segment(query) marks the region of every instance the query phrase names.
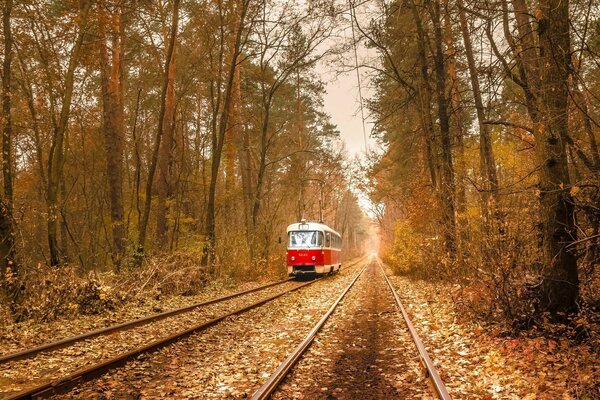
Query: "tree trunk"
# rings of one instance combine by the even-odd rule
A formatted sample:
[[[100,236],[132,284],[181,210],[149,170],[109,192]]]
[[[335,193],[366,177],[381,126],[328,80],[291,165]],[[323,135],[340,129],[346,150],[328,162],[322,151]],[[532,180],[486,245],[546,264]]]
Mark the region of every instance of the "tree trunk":
[[[222,111],[219,118],[218,131],[213,130],[212,141],[211,177],[209,188],[206,219],[205,230],[205,246],[203,252],[202,265],[214,267],[215,263],[216,249],[215,203],[217,182],[219,174],[219,170],[225,135],[227,128],[229,113],[232,101],[233,83],[240,53],[242,46],[242,32],[244,28],[246,15],[249,4],[249,0],[239,1],[241,9],[239,13],[240,17],[236,29],[236,34],[233,46],[233,50],[226,83],[224,90],[225,98]]]
[[[268,142],[268,132],[270,117],[271,97],[270,96],[263,100],[263,117],[261,129],[261,138],[260,143],[261,143],[258,169],[257,174],[256,186],[254,191],[254,195],[252,211],[252,223],[253,229],[256,229],[260,208],[262,188],[266,171],[266,161],[269,143]]]
[[[2,162],[4,201],[8,219],[12,222],[13,194],[12,161],[12,125],[11,102],[12,91],[11,88],[11,76],[12,70],[11,66],[13,53],[12,49],[13,43],[10,21],[13,3],[12,0],[5,0],[3,11],[4,54],[2,81],[2,115],[4,123],[2,137]]]
[[[177,35],[178,29],[180,0],[174,0],[173,5],[173,13],[171,22],[170,37],[165,61],[163,85],[162,89],[158,128],[153,147],[146,184],[145,195],[145,201],[142,217],[139,226],[137,255],[139,263],[144,254],[147,229],[151,207],[153,183],[158,161],[159,153],[165,125],[167,110],[167,98],[169,90],[170,80],[173,85],[175,69],[175,50],[177,42]]]
[[[492,216],[496,215],[496,209],[498,202],[498,184],[495,160],[488,125],[484,123],[485,119],[485,113],[474,56],[471,39],[464,7],[463,0],[457,0],[460,25],[466,55],[470,81],[474,99],[479,129],[480,169],[480,174],[484,180],[482,195],[483,199],[482,206],[482,212],[484,224],[484,228],[488,233]]]
[[[540,2],[537,26],[538,43],[536,44],[533,30],[529,19],[530,13],[524,0],[512,0],[521,41],[524,76],[533,101],[528,107],[533,124],[533,131],[536,142],[535,148],[538,164],[538,170],[541,220],[543,224],[542,259],[543,264],[542,277],[542,306],[551,313],[575,310],[579,291],[579,284],[576,257],[569,247],[576,239],[574,204],[570,192],[570,182],[566,144],[569,140],[568,127],[568,81],[570,70],[569,2],[562,0],[548,0]]]
[[[573,99],[581,113],[581,117],[590,147],[589,149],[592,157],[591,161],[587,158],[586,166],[591,172],[596,173],[600,172],[600,153],[592,125],[591,117],[589,113],[588,100],[577,84],[573,84],[572,91]],[[576,149],[578,153],[582,150]],[[579,156],[583,159],[580,152]]]
[[[112,30],[112,60],[109,60],[109,46],[106,28],[108,18],[105,0],[98,1],[99,16],[100,57],[103,112],[103,126],[105,143],[107,176],[109,186],[113,244],[112,259],[115,268],[119,271],[126,249],[126,236],[124,220],[122,168],[123,164],[123,96],[122,73],[123,68],[122,15],[121,5],[117,5],[116,15],[109,18],[113,21]]]
[[[242,186],[242,193],[244,209],[244,217],[246,233],[246,240],[250,254],[250,260],[253,260],[253,234],[251,218],[252,196],[251,182],[252,170],[252,166],[250,148],[250,137],[246,128],[242,125],[243,119],[242,115],[241,76],[240,65],[236,70],[234,84],[234,106],[237,111],[238,125],[238,130],[235,138],[237,142],[238,161]]]
[[[167,76],[167,90],[165,98],[165,113],[163,119],[158,123],[162,125],[162,134],[164,138],[159,154],[158,166],[157,189],[157,218],[156,237],[158,247],[162,249],[166,246],[167,242],[168,224],[167,217],[169,213],[171,199],[173,190],[172,185],[172,173],[173,153],[175,145],[174,134],[175,98],[175,86],[176,64],[175,60],[176,54],[175,48],[172,55],[173,60],[170,64]]]
[[[456,59],[456,50],[454,44],[455,39],[453,33],[450,18],[450,11],[448,7],[448,0],[444,0],[444,26],[443,35],[446,46],[445,57],[447,65],[448,87],[450,96],[451,114],[453,117],[452,132],[454,139],[455,155],[454,159],[456,196],[455,219],[457,226],[457,234],[456,239],[457,249],[457,253],[461,262],[464,258],[465,244],[469,239],[469,231],[468,220],[466,214],[466,208],[467,204],[465,183],[466,177],[466,167],[464,145],[465,126],[462,114],[462,99],[459,90],[459,82],[458,69]]]
[[[441,180],[442,208],[444,228],[444,239],[446,252],[451,261],[455,260],[456,252],[455,196],[455,190],[454,173],[451,148],[450,123],[448,112],[448,104],[446,94],[446,68],[443,49],[443,41],[440,12],[440,5],[439,0],[434,0],[431,13],[434,31],[434,41],[435,43],[434,60],[436,80],[436,89],[438,108],[438,116],[440,125],[441,147]]]
[[[79,62],[89,12],[91,5],[91,1],[87,0],[80,1],[79,31],[69,59],[68,65],[63,85],[64,91],[62,98],[61,110],[58,122],[55,126],[49,155],[48,166],[48,180],[47,197],[46,202],[48,215],[47,220],[48,240],[50,255],[50,262],[52,266],[57,266],[61,263],[63,255],[59,249],[57,236],[58,234],[58,221],[60,217],[59,192],[64,160],[64,144],[66,132],[67,132],[74,86],[74,74]]]
[[[439,166],[438,147],[432,115],[431,103],[433,91],[430,84],[429,66],[428,65],[425,44],[428,40],[427,36],[423,28],[420,16],[418,11],[413,1],[411,8],[417,30],[417,39],[420,80],[418,92],[418,106],[420,117],[420,124],[422,128],[424,140],[427,165],[432,185],[436,193],[439,193],[440,175]]]
[[[12,131],[11,96],[12,48],[13,44],[11,26],[11,16],[13,4],[12,0],[5,0],[3,10],[4,56],[2,75],[2,119],[4,123],[2,137],[3,160],[2,158],[4,192],[0,199],[0,269],[0,282],[5,289],[6,294],[11,304],[11,312],[16,315],[16,305],[18,301],[19,293],[17,282],[18,267],[16,263],[16,257],[13,220],[12,151]]]
[[[43,160],[43,153],[39,120],[39,115],[35,105],[35,101],[33,91],[33,87],[30,78],[31,73],[27,68],[19,53],[17,53],[19,60],[20,72],[21,80],[18,82],[27,97],[27,102],[28,108],[32,122],[32,129],[34,133],[34,144],[36,152],[36,158],[38,171],[41,183],[40,192],[41,196],[45,196],[45,191],[47,187],[47,182],[44,163]]]

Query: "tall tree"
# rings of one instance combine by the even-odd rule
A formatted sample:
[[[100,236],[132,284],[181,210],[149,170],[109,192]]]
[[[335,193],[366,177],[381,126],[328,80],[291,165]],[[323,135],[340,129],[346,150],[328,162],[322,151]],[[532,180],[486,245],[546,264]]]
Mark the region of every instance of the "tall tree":
[[[285,158],[280,157],[273,161],[269,161],[270,151],[277,138],[277,132],[281,131],[282,127],[273,128],[272,113],[273,104],[280,90],[288,81],[292,73],[308,68],[324,56],[327,52],[317,53],[317,48],[329,37],[332,27],[331,22],[326,13],[319,10],[318,5],[310,6],[301,12],[297,12],[293,7],[285,6],[278,10],[274,7],[268,7],[266,0],[263,7],[263,17],[261,23],[261,28],[257,33],[259,40],[260,95],[262,108],[261,112],[258,166],[256,174],[251,214],[252,218],[251,241],[258,223],[265,180],[268,167]],[[306,33],[302,32],[303,27],[310,19],[311,23]],[[277,14],[275,17],[268,17],[268,11],[275,9]],[[304,151],[302,147],[294,152]],[[287,124],[287,120],[282,123]]]
[[[446,93],[446,63],[443,48],[443,41],[440,0],[434,0],[430,5],[430,12],[432,20],[434,35],[434,47],[432,51],[434,62],[434,68],[436,80],[437,111],[440,127],[440,139],[441,183],[442,207],[444,226],[444,239],[446,252],[450,259],[454,259],[456,252],[456,223],[455,219],[456,199],[454,170],[452,153],[451,149],[452,143],[450,129],[450,117],[448,111],[448,99]]]
[[[124,222],[123,189],[122,171],[123,167],[123,132],[124,128],[123,109],[123,38],[122,7],[121,0],[113,6],[113,11],[108,14],[105,0],[98,0],[100,52],[101,85],[103,112],[103,127],[105,143],[106,161],[106,168],[109,186],[113,244],[112,257],[114,266],[119,269],[126,250],[126,235]],[[111,29],[110,35],[112,39],[109,44],[107,29],[107,24]]]
[[[576,255],[568,248],[576,239],[574,203],[570,191],[571,182],[569,174],[566,144],[569,140],[569,94],[568,85],[571,65],[569,11],[569,0],[540,0],[535,13],[531,12],[525,0],[512,0],[519,35],[518,44],[513,50],[520,63],[522,74],[520,78],[527,102],[527,107],[532,123],[537,161],[540,208],[542,227],[542,304],[548,311],[555,312],[575,309],[579,291],[579,284]],[[531,15],[536,18],[536,31],[532,27]]]
[[[161,148],[161,144],[166,128],[170,131],[173,115],[174,90],[176,51],[179,26],[179,22],[180,0],[174,0],[173,4],[169,39],[163,73],[163,79],[157,132],[154,141],[146,184],[145,195],[145,200],[142,217],[139,224],[138,241],[138,257],[144,254],[148,222],[149,221],[152,198],[153,184]],[[170,145],[170,142],[162,145]]]
[[[175,103],[176,54],[177,49],[175,44],[169,65],[169,69],[167,75],[167,87],[164,102],[164,115],[160,118],[159,123],[162,128],[162,140],[159,153],[158,164],[158,174],[156,183],[157,199],[157,209],[156,216],[157,220],[156,231],[157,244],[160,248],[164,248],[167,243],[168,222],[167,217],[169,212],[170,200],[172,197],[172,174],[173,150],[175,143],[174,133]],[[171,33],[176,36],[176,31]]]
[[[59,117],[54,125],[52,141],[48,162],[48,184],[46,198],[48,213],[47,221],[48,235],[48,242],[50,253],[50,262],[52,266],[58,266],[64,259],[65,255],[59,249],[57,236],[58,222],[60,215],[61,205],[59,201],[59,194],[64,164],[65,150],[65,138],[67,133],[75,80],[75,72],[80,60],[91,4],[91,0],[82,0],[80,4],[77,36],[70,54],[63,84],[63,90]]]
[[[484,180],[482,210],[484,222],[484,226],[488,227],[491,222],[491,217],[496,214],[496,209],[498,202],[498,183],[495,160],[489,131],[489,127],[486,123],[485,113],[480,86],[477,68],[476,67],[471,38],[464,5],[463,0],[457,0],[458,13],[460,24],[460,28],[466,55],[470,82],[474,101],[479,130],[480,173]]]
[[[223,89],[223,105],[217,122],[216,113],[213,119],[211,138],[211,161],[210,178],[205,227],[205,245],[201,264],[214,266],[216,253],[216,225],[215,210],[217,185],[221,160],[232,102],[235,74],[244,43],[244,31],[246,27],[246,20],[251,0],[237,0],[234,15],[239,16],[235,22],[233,29],[234,36],[232,48]],[[225,27],[221,26],[221,59],[224,55]],[[219,0],[220,12],[224,12],[221,1]],[[221,90],[220,86],[217,90]]]
[[[4,192],[0,199],[0,269],[0,281],[6,288],[12,305],[16,299],[16,273],[17,275],[16,254],[14,243],[13,210],[12,147],[12,99],[11,76],[12,72],[13,42],[11,26],[11,17],[13,4],[13,0],[5,0],[2,17],[4,40],[4,56],[2,72],[2,121],[3,125],[2,138],[2,152],[3,180]]]

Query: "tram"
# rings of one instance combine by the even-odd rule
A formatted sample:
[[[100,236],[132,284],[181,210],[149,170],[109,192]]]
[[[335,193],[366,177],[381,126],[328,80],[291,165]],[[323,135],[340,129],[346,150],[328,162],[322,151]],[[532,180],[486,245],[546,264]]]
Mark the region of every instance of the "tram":
[[[331,274],[338,271],[341,267],[341,253],[342,239],[341,235],[323,223],[309,222],[303,220],[300,222],[289,225],[287,229],[288,242],[287,247],[287,257],[288,275],[293,276],[318,275]]]

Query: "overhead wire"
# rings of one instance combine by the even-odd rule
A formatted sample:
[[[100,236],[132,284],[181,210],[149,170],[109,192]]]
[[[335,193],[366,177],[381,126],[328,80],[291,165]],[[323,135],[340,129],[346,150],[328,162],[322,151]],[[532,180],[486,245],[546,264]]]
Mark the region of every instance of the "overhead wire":
[[[359,103],[361,116],[363,135],[365,150],[365,155],[368,155],[369,150],[366,130],[366,126],[364,112],[362,88],[360,73],[358,60],[357,43],[355,30],[354,25],[354,21],[356,21],[356,16],[354,4],[352,0],[348,0],[349,4],[350,17],[352,37],[353,48],[355,65],[358,88],[359,99]]]

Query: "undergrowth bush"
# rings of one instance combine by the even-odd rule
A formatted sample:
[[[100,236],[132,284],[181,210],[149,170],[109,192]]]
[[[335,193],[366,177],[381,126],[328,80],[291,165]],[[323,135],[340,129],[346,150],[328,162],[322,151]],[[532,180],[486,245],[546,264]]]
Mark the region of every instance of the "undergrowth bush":
[[[132,301],[143,302],[149,299],[158,300],[163,297],[178,296],[189,296],[199,294],[207,285],[232,286],[244,281],[252,281],[281,278],[285,274],[284,257],[285,253],[275,252],[268,259],[259,259],[252,265],[244,261],[244,254],[231,252],[226,259],[219,257],[211,272],[201,264],[202,254],[201,245],[166,254],[145,259],[139,267],[125,266],[117,273],[113,271],[101,272],[90,271],[84,272],[76,265],[53,267],[42,264],[26,268],[22,267],[19,282],[21,290],[15,316],[11,311],[6,298],[0,298],[0,318],[21,320],[26,319],[47,321],[66,316],[98,314],[109,311]]]
[[[419,231],[407,221],[398,221],[395,226],[394,233],[394,241],[383,252],[382,257],[385,262],[393,268],[396,274],[409,275],[420,278],[435,279],[441,279],[446,277],[446,269],[444,256],[440,250],[441,246],[439,238],[434,235],[423,233]]]
[[[84,276],[78,275],[77,266],[50,267],[41,263],[32,268],[26,269],[20,278],[21,300],[16,308],[19,319],[51,320],[63,315],[72,315],[76,313],[89,314],[95,314],[105,310],[114,308],[120,301],[110,288],[101,282],[96,275],[91,273]]]
[[[393,233],[383,245],[382,258],[397,273],[418,279],[441,280],[451,283],[453,288],[451,293],[458,315],[467,320],[484,321],[501,324],[510,332],[545,329],[551,335],[559,328],[568,336],[585,334],[585,326],[597,326],[591,311],[597,308],[600,302],[597,250],[583,245],[579,256],[581,297],[579,313],[551,324],[547,314],[542,313],[541,298],[542,267],[539,247],[541,235],[540,226],[532,219],[522,219],[523,212],[536,212],[536,201],[515,200],[518,204],[507,205],[507,209],[521,211],[501,214],[490,225],[485,233],[478,209],[468,209],[458,230],[465,235],[462,243],[457,243],[457,257],[451,262],[443,251],[444,245],[436,233],[434,216],[426,217],[397,219],[394,225]]]

